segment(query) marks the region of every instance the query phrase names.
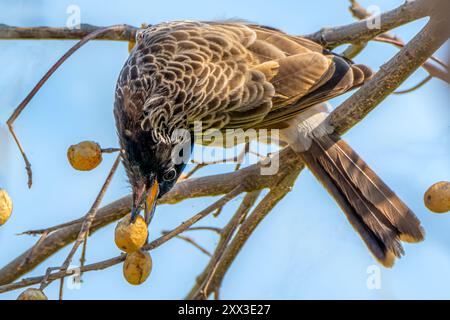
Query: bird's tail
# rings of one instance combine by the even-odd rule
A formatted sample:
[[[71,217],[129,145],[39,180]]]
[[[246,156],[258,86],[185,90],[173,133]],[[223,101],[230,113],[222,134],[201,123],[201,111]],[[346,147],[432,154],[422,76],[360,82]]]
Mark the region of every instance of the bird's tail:
[[[424,233],[416,216],[395,194],[369,167],[349,145],[338,136],[334,134],[328,134],[318,137],[312,137],[310,147],[300,154],[305,163],[315,176],[324,186],[337,202],[346,215],[351,224],[361,237],[377,260],[386,267],[391,267],[396,257],[401,257],[404,253],[401,241],[410,242],[418,242],[423,240]]]

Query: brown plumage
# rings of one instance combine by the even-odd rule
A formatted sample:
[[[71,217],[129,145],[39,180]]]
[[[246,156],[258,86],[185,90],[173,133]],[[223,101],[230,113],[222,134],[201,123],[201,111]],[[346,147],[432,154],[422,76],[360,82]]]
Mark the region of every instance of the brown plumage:
[[[307,152],[301,153],[302,158],[313,173],[335,199],[346,215],[352,225],[358,232],[372,253],[384,266],[389,267],[393,265],[395,257],[399,257],[405,253],[399,241],[416,242],[423,240],[423,231],[418,220],[413,213],[395,194],[367,165],[350,146],[334,134],[313,139],[311,147]]]
[[[393,264],[393,258],[404,254],[399,240],[414,242],[423,239],[423,232],[415,216],[347,144],[334,135],[303,132],[299,127],[308,127],[310,119],[307,110],[313,110],[314,106],[359,86],[372,76],[372,71],[364,65],[357,65],[346,59],[323,49],[320,45],[302,37],[292,36],[271,28],[237,22],[206,22],[183,21],[164,23],[149,27],[138,33],[136,45],[120,74],[116,91],[115,114],[120,143],[125,151],[124,164],[133,188],[134,200],[133,207],[136,215],[147,192],[158,181],[161,196],[172,187],[185,165],[174,165],[170,158],[171,151],[181,141],[174,141],[171,136],[175,129],[190,129],[194,121],[202,121],[204,130],[214,128],[222,130],[232,128],[283,128],[285,139],[302,157],[307,165],[334,197],[376,258],[387,267]]]

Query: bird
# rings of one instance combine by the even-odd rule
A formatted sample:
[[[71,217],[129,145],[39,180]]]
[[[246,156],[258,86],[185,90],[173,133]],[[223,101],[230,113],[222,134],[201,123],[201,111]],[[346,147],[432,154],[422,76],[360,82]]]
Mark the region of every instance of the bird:
[[[230,129],[275,129],[280,131],[280,145],[291,147],[334,199],[376,260],[385,267],[391,267],[396,259],[404,255],[403,242],[415,243],[424,240],[424,231],[417,217],[407,206],[333,129],[327,120],[329,109],[328,101],[360,86],[372,78],[374,72],[367,65],[357,64],[307,38],[288,34],[275,28],[242,21],[186,21],[163,22],[141,29],[136,35],[136,43],[119,74],[115,92],[114,113],[120,147],[123,151],[122,160],[132,191],[131,223],[144,210],[148,224],[153,216],[156,202],[173,187],[186,165],[186,161],[175,161],[174,153],[186,160],[194,146],[193,122],[202,121],[202,132],[212,129],[223,131]]]

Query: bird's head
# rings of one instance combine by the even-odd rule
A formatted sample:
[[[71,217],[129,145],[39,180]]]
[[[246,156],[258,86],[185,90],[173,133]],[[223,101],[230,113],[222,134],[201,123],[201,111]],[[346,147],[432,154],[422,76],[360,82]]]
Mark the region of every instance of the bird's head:
[[[153,214],[157,200],[169,191],[174,186],[185,166],[185,161],[181,161],[173,154],[182,152],[186,149],[180,148],[179,142],[163,141],[156,141],[148,131],[137,130],[123,139],[122,147],[124,152],[123,157],[123,162],[132,190],[132,202],[131,221],[133,222],[143,208],[146,210],[146,216]],[[188,151],[190,154],[190,147]]]

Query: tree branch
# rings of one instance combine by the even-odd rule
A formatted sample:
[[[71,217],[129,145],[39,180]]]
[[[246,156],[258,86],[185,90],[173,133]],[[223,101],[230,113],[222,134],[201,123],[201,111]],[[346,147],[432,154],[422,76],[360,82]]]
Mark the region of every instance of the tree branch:
[[[79,28],[75,28],[71,29],[67,28],[41,27],[21,27],[11,26],[4,24],[0,24],[0,39],[7,40],[30,40],[34,39],[45,40],[78,40],[88,35],[93,32],[105,28],[82,23]],[[95,40],[135,41],[136,32],[140,29],[129,25],[123,24],[120,29],[112,30],[97,37]]]
[[[422,66],[429,74],[431,76],[439,79],[448,83],[450,83],[450,77],[448,67],[447,65],[435,57],[430,55],[430,60],[432,60],[438,64],[440,68],[429,61],[426,61]],[[403,48],[405,44],[400,38],[393,34],[387,32],[379,35],[373,39],[375,41],[389,43],[399,48]],[[368,18],[372,15],[366,10],[355,0],[350,0],[351,4],[350,11],[354,17],[360,20]],[[347,58],[351,59],[361,51],[365,46],[368,43],[366,42],[355,45],[351,45],[345,50],[344,54]],[[422,85],[422,83],[409,89],[398,93],[405,93],[410,92],[416,89]],[[427,80],[422,82],[426,82],[431,78],[427,76]],[[447,8],[443,8],[444,10]]]
[[[231,242],[229,246],[227,246],[225,251],[217,266],[212,263],[213,258],[202,273],[197,279],[196,285],[192,288],[191,292],[187,295],[186,299],[203,299],[207,297],[218,289],[227,271],[238,254],[250,236],[259,224],[275,206],[290,191],[298,176],[304,166],[301,162],[297,162],[298,166],[287,173],[276,187],[271,190],[259,203],[250,215],[242,223],[236,235]],[[215,269],[213,275],[209,281],[209,285],[205,288],[202,285],[209,274],[212,272],[213,268]],[[220,248],[218,247],[213,256],[215,256]],[[204,292],[202,288],[206,290]]]
[[[235,231],[238,227],[240,223],[244,220],[249,211],[256,201],[260,194],[262,190],[258,190],[246,194],[239,207],[234,215],[225,227],[221,235],[220,240],[215,250],[214,255],[211,259],[204,277],[198,289],[198,294],[206,298],[207,296],[208,288],[210,283],[213,279],[215,273],[220,264],[220,262],[227,247]]]
[[[366,42],[372,39],[378,35],[402,25],[427,16],[430,14],[431,1],[437,2],[442,0],[409,0],[402,5],[390,11],[381,14],[380,19],[380,26],[373,28],[368,27],[371,23],[371,17],[348,25],[331,28],[324,28],[312,34],[304,36],[330,49],[332,49],[342,44],[350,43],[354,44],[358,44]]]
[[[416,70],[439,48],[447,41],[450,34],[447,19],[431,19],[424,28],[392,58],[388,62],[384,64],[371,80],[366,83],[357,91],[337,108],[333,112],[330,117],[330,123],[336,130],[339,134],[343,134],[356,124],[396,89]]]

